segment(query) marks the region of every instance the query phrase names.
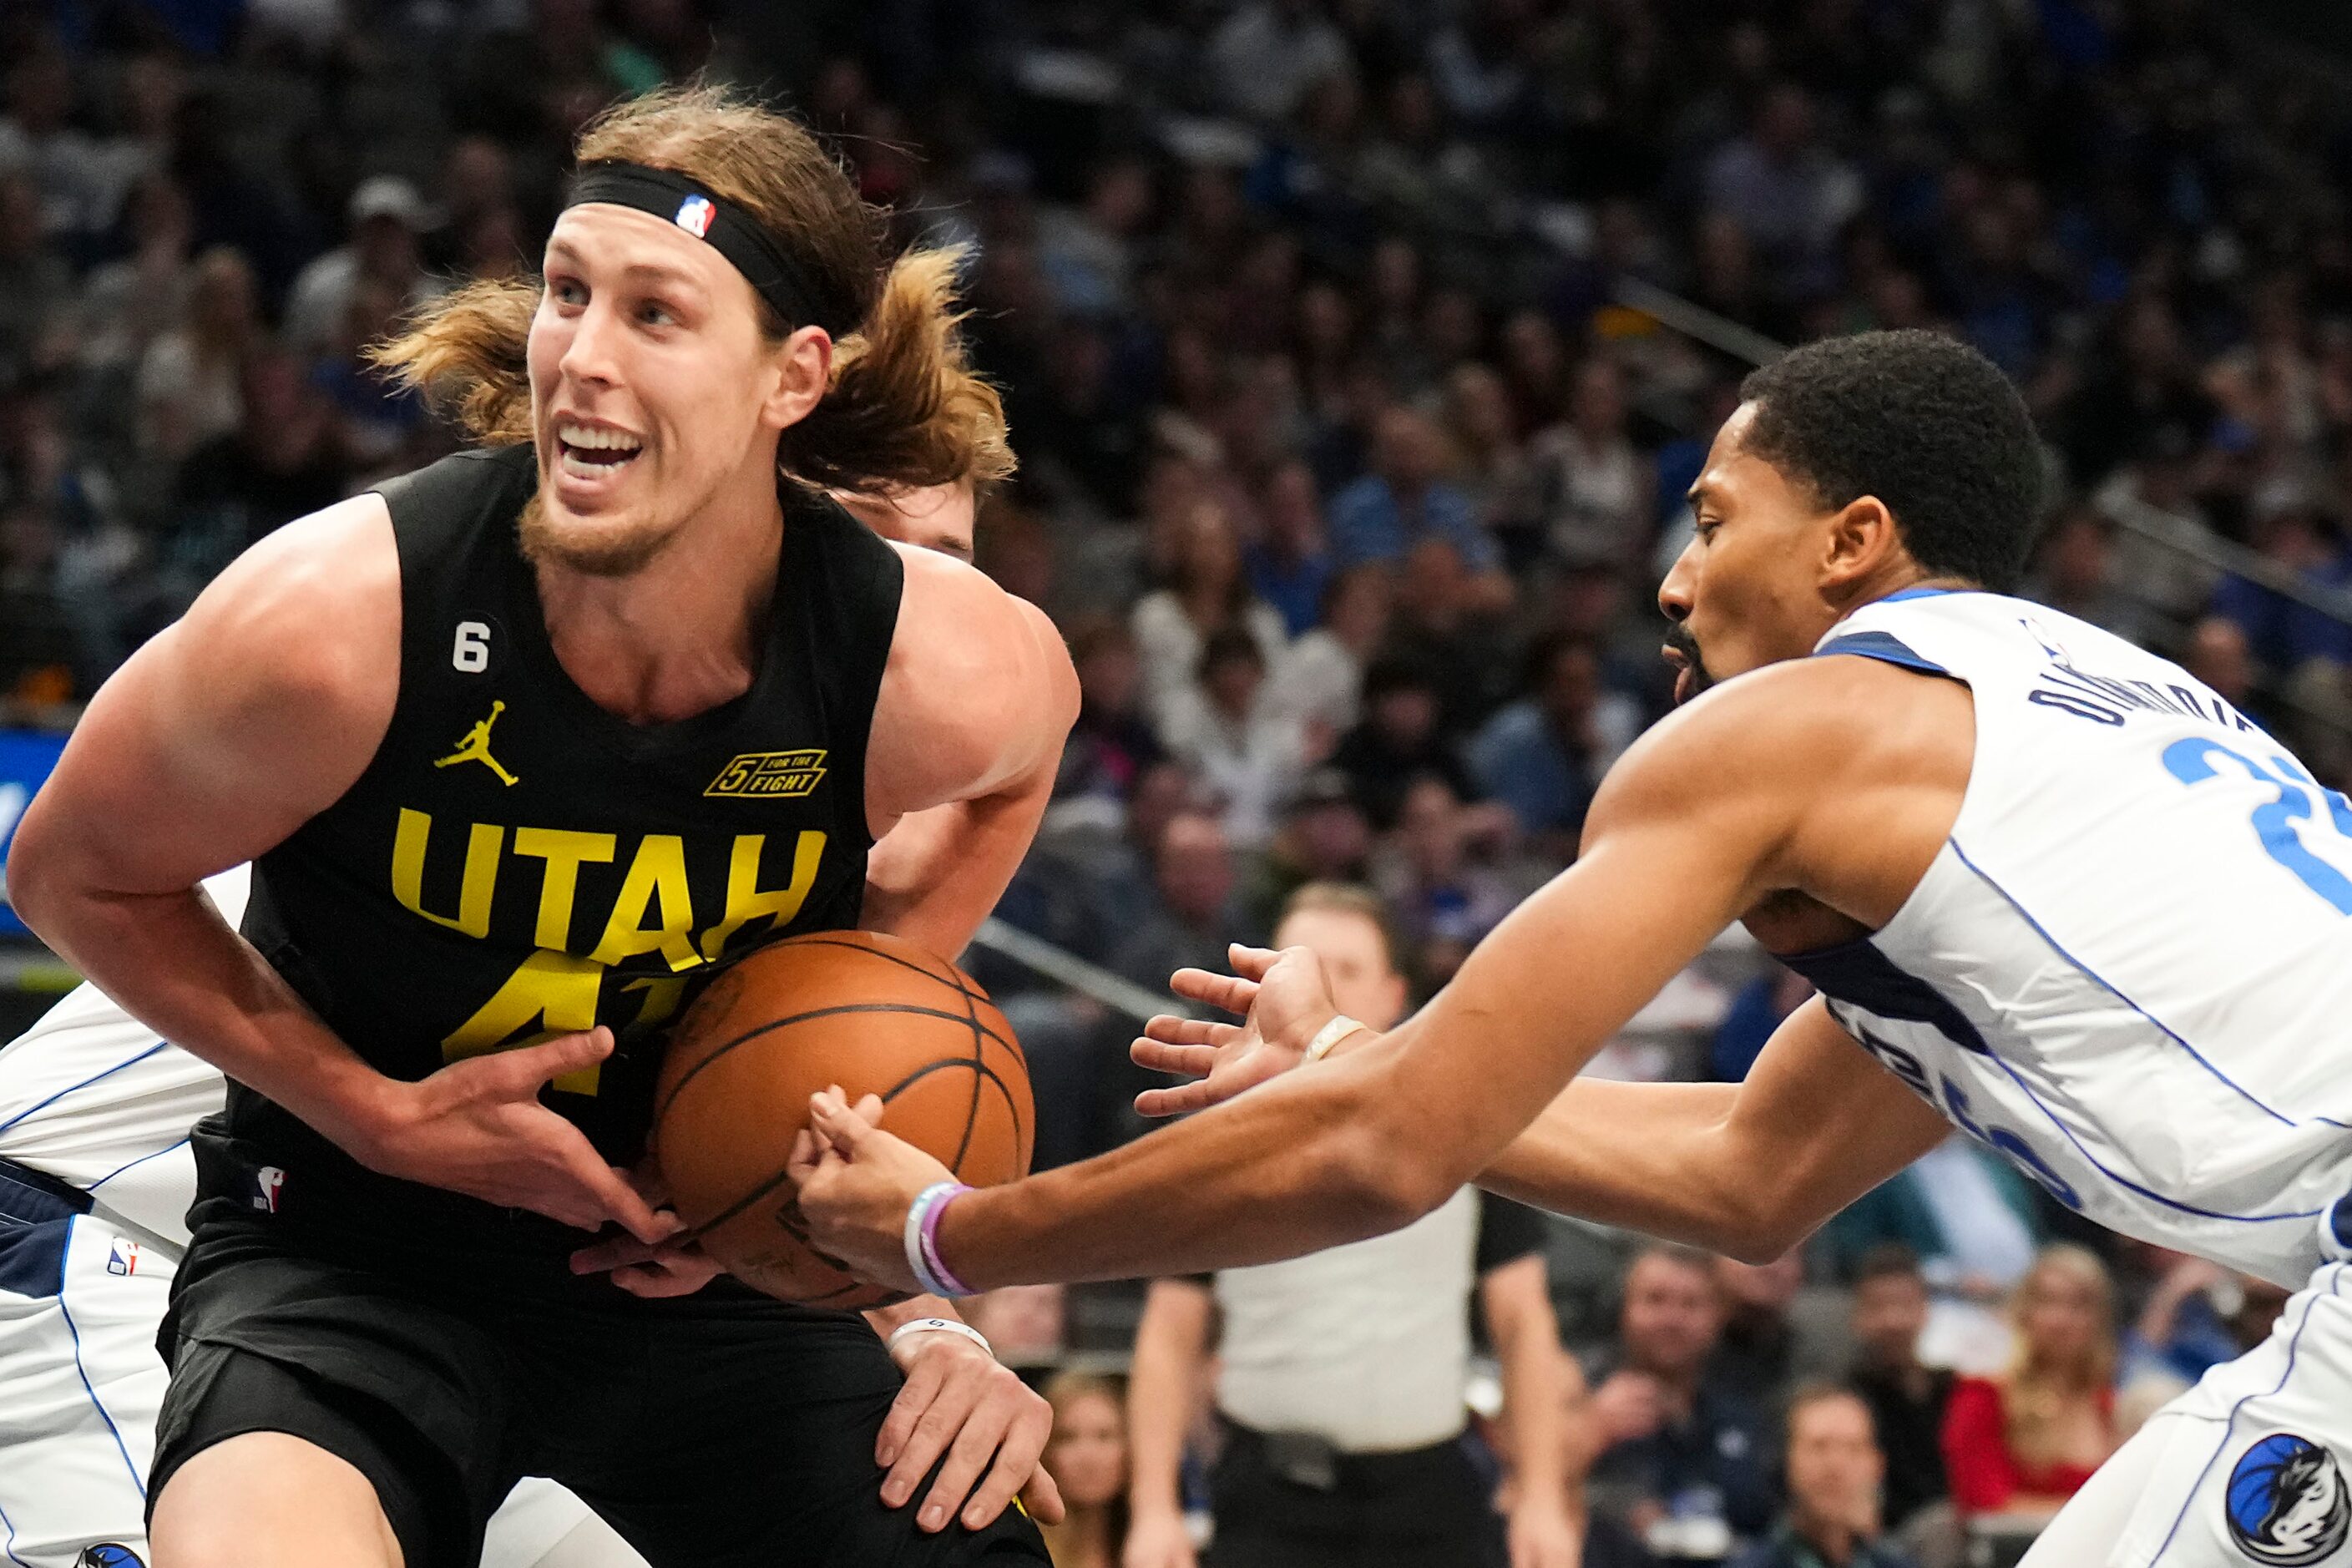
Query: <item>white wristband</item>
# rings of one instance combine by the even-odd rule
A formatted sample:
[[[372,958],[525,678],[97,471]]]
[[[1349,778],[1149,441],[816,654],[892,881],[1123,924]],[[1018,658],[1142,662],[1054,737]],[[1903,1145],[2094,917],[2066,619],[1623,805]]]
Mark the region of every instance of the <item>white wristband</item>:
[[[1338,1015],[1328,1022],[1312,1039],[1302,1056],[1300,1066],[1313,1065],[1327,1055],[1341,1041],[1357,1031],[1370,1032],[1370,1026],[1345,1015]]]
[[[887,1338],[886,1348],[894,1350],[901,1340],[916,1334],[933,1331],[945,1331],[960,1335],[971,1341],[992,1358],[994,1352],[989,1342],[979,1331],[961,1321],[934,1317],[909,1321],[895,1329]]]

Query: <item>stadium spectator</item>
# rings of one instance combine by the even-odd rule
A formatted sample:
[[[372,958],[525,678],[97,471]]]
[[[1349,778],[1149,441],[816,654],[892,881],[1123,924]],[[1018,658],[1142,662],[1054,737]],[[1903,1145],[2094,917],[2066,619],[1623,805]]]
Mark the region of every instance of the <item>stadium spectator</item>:
[[[173,462],[238,427],[243,413],[239,384],[246,359],[261,338],[254,271],[237,250],[215,247],[196,258],[185,318],[150,342],[139,365],[136,388],[140,446],[152,456]]]
[[[1381,414],[1374,426],[1369,473],[1332,497],[1328,519],[1335,559],[1343,567],[1371,560],[1400,563],[1422,538],[1433,535],[1450,542],[1495,602],[1507,603],[1512,590],[1499,569],[1500,556],[1494,541],[1481,531],[1469,497],[1444,477],[1448,468],[1443,434],[1429,416],[1400,405]]]
[[[1161,742],[1222,803],[1223,826],[1235,845],[1248,850],[1260,849],[1272,836],[1277,814],[1328,739],[1311,741],[1305,722],[1273,697],[1266,686],[1266,660],[1256,639],[1240,626],[1227,626],[1209,636],[1199,658],[1196,683],[1170,696],[1160,731]]]
[[[1144,672],[1146,707],[1164,728],[1171,715],[1178,694],[1196,680],[1205,643],[1215,632],[1233,626],[1255,639],[1264,668],[1277,665],[1288,643],[1279,613],[1256,596],[1244,572],[1234,514],[1223,501],[1202,497],[1185,510],[1176,538],[1169,586],[1144,596],[1134,607],[1131,622]]]
[[[1248,576],[1256,596],[1278,610],[1288,636],[1297,638],[1318,624],[1333,572],[1313,470],[1305,461],[1291,458],[1276,466],[1264,486],[1259,536],[1244,552]]]
[[[1885,1465],[1868,1405],[1852,1391],[1829,1385],[1809,1384],[1794,1393],[1786,1419],[1784,1479],[1789,1502],[1768,1538],[1738,1555],[1732,1568],[1914,1568],[1911,1557],[1882,1536],[1879,1490]]]
[[[1870,1407],[1885,1467],[1881,1510],[1885,1529],[1898,1533],[1925,1564],[1950,1564],[1958,1555],[1959,1543],[1940,1436],[1956,1376],[1949,1369],[1925,1365],[1919,1359],[1919,1342],[1927,1321],[1930,1296],[1916,1254],[1897,1242],[1874,1248],[1860,1260],[1853,1285],[1852,1331],[1856,1351],[1847,1380]]]
[[[2052,1517],[2117,1447],[2114,1387],[2118,1357],[2111,1281],[2096,1256],[2071,1245],[2056,1245],[2041,1253],[2011,1300],[2018,1346],[2008,1372],[1996,1378],[1963,1377],[1955,1384],[1943,1429],[1943,1446],[1954,1500],[1966,1516],[1999,1515],[2030,1523]]]
[[[1530,1211],[1468,1190],[1404,1230],[1298,1259],[1153,1284],[1138,1333],[1130,1404],[1135,1454],[1133,1568],[1192,1568],[1194,1557],[1181,1513],[1177,1479],[1192,1388],[1212,1355],[1217,1359],[1215,1400],[1226,1437],[1213,1482],[1215,1568],[1483,1568],[1503,1545],[1488,1483],[1465,1447],[1470,1305],[1474,1293],[1501,1362],[1511,1475],[1510,1558],[1524,1568],[1570,1568],[1578,1545],[1567,1483],[1570,1467],[1564,1390],[1573,1373],[1560,1347],[1547,1287],[1541,1223]],[[1390,1027],[1406,1012],[1407,994],[1379,899],[1359,887],[1310,883],[1291,898],[1275,941],[1315,950],[1349,1016]]]
[[[1367,667],[1387,638],[1394,595],[1392,573],[1384,563],[1367,563],[1328,577],[1321,595],[1320,621],[1291,644],[1276,680],[1276,697],[1304,721],[1325,727],[1335,736],[1345,734],[1360,721]]]
[[[236,429],[199,447],[182,467],[178,509],[184,525],[210,541],[215,568],[271,531],[343,499],[353,468],[334,405],[306,376],[300,361],[288,349],[266,345],[247,355],[239,381],[240,418]]]
[[[1473,946],[1510,911],[1538,879],[1506,864],[1517,828],[1507,815],[1490,806],[1466,806],[1444,777],[1425,772],[1411,781],[1403,797],[1398,823],[1381,856],[1376,879],[1404,942],[1411,974],[1429,993],[1445,984]]]
[[[1349,776],[1356,798],[1378,830],[1394,826],[1407,785],[1417,775],[1431,772],[1445,779],[1464,799],[1478,794],[1471,776],[1441,731],[1438,689],[1427,672],[1412,661],[1385,656],[1366,670],[1362,721],[1341,739],[1330,761]]]
[[[1571,637],[1553,636],[1539,639],[1528,652],[1527,666],[1532,695],[1496,711],[1466,747],[1468,760],[1485,793],[1513,809],[1523,830],[1548,846],[1558,861],[1570,859],[1587,809],[1602,774],[1639,731],[1640,712],[1629,700],[1602,687],[1599,657],[1591,644]]]
[[[1774,1500],[1767,1461],[1769,1429],[1759,1412],[1715,1381],[1708,1365],[1719,1340],[1724,1310],[1710,1255],[1661,1243],[1641,1251],[1625,1273],[1617,1344],[1588,1371],[1595,1425],[1601,1446],[1591,1472],[1591,1501],[1662,1556],[1723,1556],[1737,1539],[1753,1537],[1769,1525]]]
[[[1373,837],[1370,825],[1351,795],[1346,774],[1327,765],[1310,772],[1296,793],[1276,835],[1250,877],[1243,898],[1247,925],[1251,931],[1272,931],[1285,903],[1302,886],[1315,882],[1366,883]]]
[[[1189,805],[1169,819],[1158,836],[1151,853],[1153,895],[1138,922],[1116,930],[1110,968],[1156,993],[1164,988],[1168,975],[1183,967],[1210,967],[1225,961],[1227,945],[1238,932],[1234,898],[1238,872],[1231,842],[1218,817]]]
[[[299,351],[315,354],[330,348],[345,318],[356,283],[363,277],[389,288],[402,310],[430,295],[418,240],[429,216],[414,184],[398,175],[380,174],[362,181],[352,192],[347,209],[347,243],[315,258],[297,277],[285,309],[285,335]]]
[[[1126,623],[1115,617],[1102,616],[1072,627],[1068,639],[1082,693],[1081,710],[1065,747],[1055,790],[1056,800],[1096,795],[1113,800],[1124,799],[1142,772],[1165,753],[1141,708],[1141,665],[1134,637]]]
[[[1121,1568],[1126,1550],[1129,1459],[1126,1430],[1125,1389],[1118,1379],[1065,1371],[1047,1380],[1042,1391],[1054,1411],[1054,1426],[1044,1460],[1060,1489],[1067,1512],[1061,1524],[1042,1526],[1055,1568]]]
[[[1559,560],[1605,562],[1622,568],[1644,561],[1652,531],[1653,485],[1649,468],[1630,442],[1621,373],[1610,360],[1595,355],[1578,365],[1571,379],[1568,418],[1532,438],[1529,456],[1536,468],[1547,545]]]
[[[1713,1270],[1723,1302],[1723,1328],[1708,1370],[1715,1383],[1752,1406],[1778,1416],[1794,1388],[1834,1378],[1851,1355],[1845,1301],[1832,1292],[1807,1290],[1802,1257],[1794,1250],[1769,1264],[1754,1265],[1724,1256],[1716,1258]]]

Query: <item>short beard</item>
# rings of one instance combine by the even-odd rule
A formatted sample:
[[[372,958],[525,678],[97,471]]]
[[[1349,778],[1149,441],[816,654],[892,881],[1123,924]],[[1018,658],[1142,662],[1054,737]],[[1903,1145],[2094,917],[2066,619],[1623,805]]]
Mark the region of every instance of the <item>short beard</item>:
[[[649,564],[670,542],[679,530],[642,527],[601,537],[583,539],[577,531],[556,526],[549,521],[541,495],[535,492],[524,506],[519,523],[520,544],[524,557],[536,566],[559,566],[591,577],[617,578],[632,575]]]
[[[1677,622],[1671,625],[1665,636],[1665,643],[1680,654],[1692,676],[1692,697],[1696,696],[1716,683],[1714,678],[1706,669],[1696,640],[1688,629],[1686,623]]]

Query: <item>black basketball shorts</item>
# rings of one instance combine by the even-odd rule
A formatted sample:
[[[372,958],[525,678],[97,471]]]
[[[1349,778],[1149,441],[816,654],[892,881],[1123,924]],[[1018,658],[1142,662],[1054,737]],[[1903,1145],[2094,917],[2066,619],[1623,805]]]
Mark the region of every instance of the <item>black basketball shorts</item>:
[[[859,1316],[804,1310],[719,1288],[671,1303],[641,1302],[596,1279],[567,1290],[498,1289],[453,1268],[439,1278],[323,1261],[262,1224],[206,1226],[191,1247],[159,1345],[173,1374],[160,1420],[150,1503],[192,1455],[235,1436],[265,1429],[301,1436],[353,1465],[372,1482],[411,1568],[478,1568],[485,1521],[520,1476],[548,1476],[572,1489],[656,1567],[943,1568],[961,1563],[1046,1564],[1036,1528],[1013,1508],[985,1530],[924,1534],[913,1521],[925,1490],[898,1510],[883,1506],[874,1443],[901,1380],[880,1341]]]

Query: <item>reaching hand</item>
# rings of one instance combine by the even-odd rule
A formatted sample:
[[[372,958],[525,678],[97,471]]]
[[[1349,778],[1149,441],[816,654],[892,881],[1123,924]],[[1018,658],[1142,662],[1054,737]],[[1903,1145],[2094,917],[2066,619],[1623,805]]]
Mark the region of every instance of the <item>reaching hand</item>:
[[[927,1153],[879,1129],[884,1105],[870,1094],[852,1108],[838,1087],[812,1096],[809,1127],[797,1135],[788,1164],[812,1246],[863,1280],[910,1291],[921,1289],[905,1258],[904,1226],[914,1199],[933,1183],[953,1179],[947,1168]]]
[[[601,1061],[614,1047],[610,1031],[601,1026],[590,1031],[459,1060],[418,1081],[395,1085],[392,1113],[352,1153],[383,1173],[459,1192],[503,1206],[525,1208],[589,1232],[614,1220],[648,1247],[663,1243],[684,1227],[675,1215],[658,1215],[629,1184],[625,1173],[604,1163],[580,1129],[542,1104],[537,1097],[546,1082]]]
[[[1171,978],[1171,989],[1181,996],[1247,1016],[1242,1026],[1165,1016],[1154,1016],[1131,1047],[1131,1057],[1139,1066],[1197,1079],[1177,1087],[1143,1091],[1134,1103],[1140,1115],[1165,1116],[1200,1110],[1222,1102],[1297,1065],[1316,1032],[1339,1012],[1318,959],[1306,947],[1276,952],[1234,944],[1228,950],[1235,973],[1226,976],[1198,969],[1179,970]]]
[[[880,1496],[893,1509],[908,1503],[935,1463],[946,1457],[917,1517],[925,1531],[941,1531],[960,1507],[961,1525],[972,1531],[987,1527],[1017,1495],[1029,1515],[1044,1523],[1058,1523],[1066,1511],[1055,1483],[1040,1460],[1052,1430],[1052,1407],[1013,1373],[969,1339],[944,1332],[915,1333],[898,1342],[891,1353],[908,1377],[877,1437],[877,1461],[889,1468]]]
[[[569,1266],[574,1274],[609,1272],[614,1286],[647,1299],[692,1294],[726,1270],[696,1242],[674,1240],[650,1245],[625,1234],[608,1237],[572,1253]],[[656,1158],[649,1152],[627,1176],[628,1184],[664,1219],[671,1218],[670,1195]]]

